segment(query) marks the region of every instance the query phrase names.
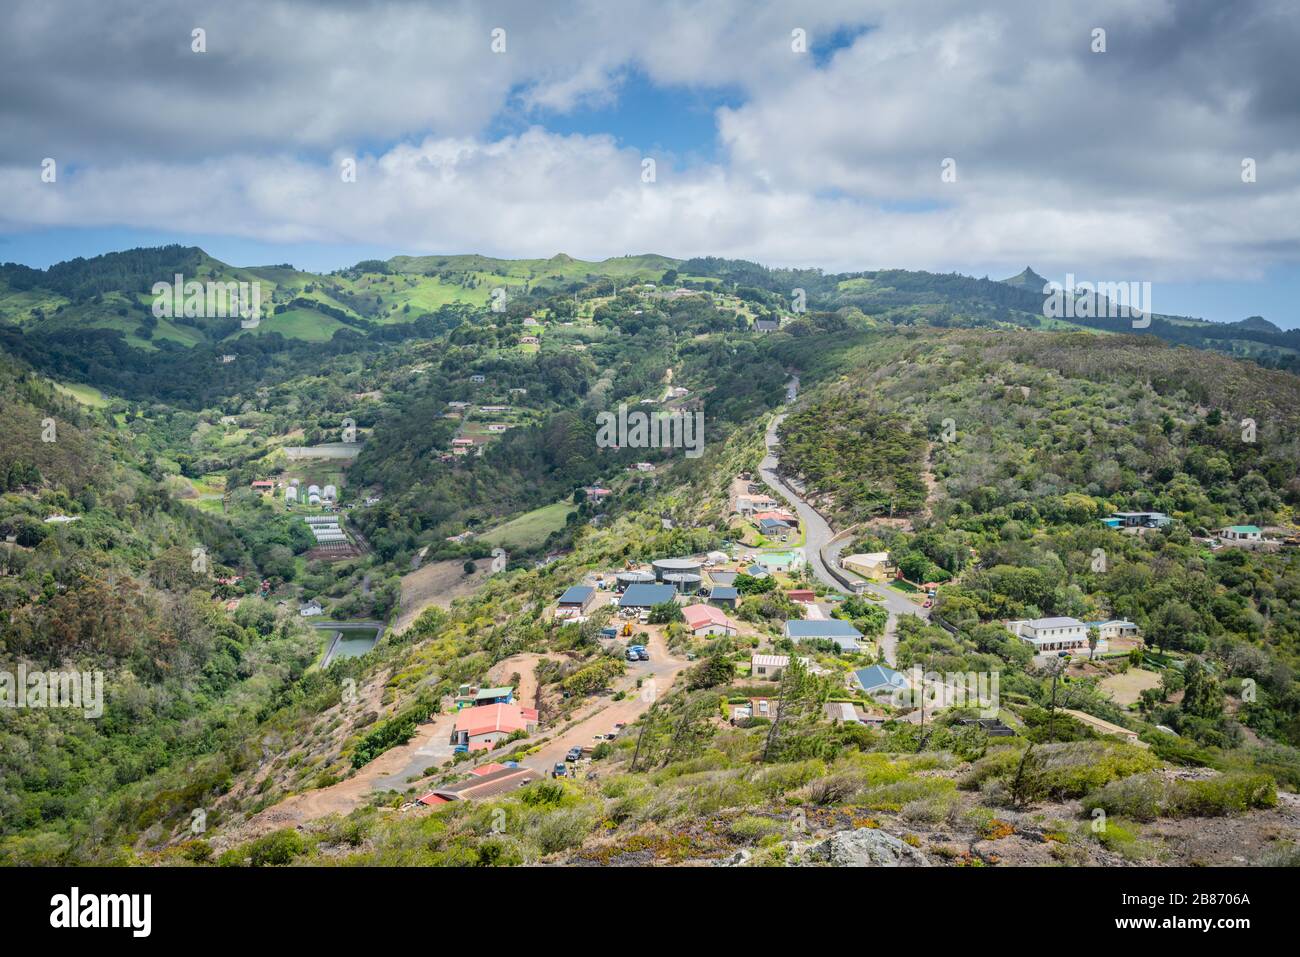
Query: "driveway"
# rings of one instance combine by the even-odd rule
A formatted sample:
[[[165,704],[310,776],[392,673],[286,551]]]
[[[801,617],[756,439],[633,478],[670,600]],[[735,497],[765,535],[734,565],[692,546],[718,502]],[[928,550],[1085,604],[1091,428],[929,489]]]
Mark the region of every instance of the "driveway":
[[[655,699],[667,693],[681,671],[690,666],[691,662],[670,655],[658,628],[653,628],[648,644],[651,660],[647,662],[627,662],[627,673],[617,687],[628,694],[621,702],[603,698],[580,711],[576,723],[560,734],[554,736],[536,753],[528,756],[520,763],[548,775],[555,763],[562,762],[567,751],[574,746],[593,747],[597,742],[593,739],[596,734],[613,732],[615,723],[629,725],[649,709]],[[638,678],[645,679],[640,690],[635,686]]]

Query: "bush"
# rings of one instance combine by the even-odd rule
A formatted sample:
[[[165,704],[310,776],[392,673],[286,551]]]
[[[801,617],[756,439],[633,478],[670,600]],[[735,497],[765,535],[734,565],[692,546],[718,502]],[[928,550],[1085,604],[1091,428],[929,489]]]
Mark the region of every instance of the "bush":
[[[1137,775],[1110,783],[1083,801],[1084,811],[1090,813],[1098,807],[1111,816],[1121,816],[1144,822],[1152,821],[1159,817],[1181,818],[1226,816],[1243,813],[1251,809],[1275,807],[1277,802],[1276,785],[1270,776],[1262,774],[1239,773],[1221,775],[1201,780],[1168,780],[1152,774]]]
[[[305,840],[295,829],[286,828],[267,834],[260,838],[224,852],[218,860],[220,866],[282,866],[290,863],[296,857],[306,853],[308,848]]]

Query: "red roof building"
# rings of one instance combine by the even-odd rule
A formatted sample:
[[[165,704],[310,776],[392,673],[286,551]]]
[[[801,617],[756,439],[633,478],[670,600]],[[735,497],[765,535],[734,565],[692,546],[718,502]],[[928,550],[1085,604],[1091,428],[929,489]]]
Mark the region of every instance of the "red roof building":
[[[718,608],[704,604],[692,604],[681,609],[688,629],[694,635],[735,635],[737,625]]]
[[[479,750],[520,731],[529,731],[538,724],[538,713],[536,709],[526,708],[510,703],[497,703],[462,709],[458,714],[452,739],[454,744],[468,744],[471,750]]]

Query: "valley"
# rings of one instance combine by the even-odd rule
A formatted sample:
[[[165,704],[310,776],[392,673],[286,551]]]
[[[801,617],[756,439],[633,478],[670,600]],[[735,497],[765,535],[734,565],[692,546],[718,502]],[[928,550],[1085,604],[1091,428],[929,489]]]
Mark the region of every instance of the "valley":
[[[1252,321],[1230,335],[1261,347],[1239,357],[1218,325],[1160,317],[1142,332],[1084,320],[1042,324],[1034,274],[997,282],[901,271],[832,275],[720,259],[395,257],[320,276],[283,266],[231,267],[192,247],[157,247],[36,269],[0,267],[0,404],[11,427],[0,455],[0,673],[74,667],[105,676],[102,720],[53,707],[0,707],[0,862],[135,866],[529,864],[782,865],[832,851],[951,866],[1280,863],[1295,860],[1300,780],[1300,445],[1300,390],[1284,333]],[[149,323],[148,288],[174,276],[263,283],[265,315],[254,330],[184,313]],[[597,442],[597,415],[623,406],[660,416],[703,413],[703,450]],[[996,679],[996,701],[963,698],[965,676]]]

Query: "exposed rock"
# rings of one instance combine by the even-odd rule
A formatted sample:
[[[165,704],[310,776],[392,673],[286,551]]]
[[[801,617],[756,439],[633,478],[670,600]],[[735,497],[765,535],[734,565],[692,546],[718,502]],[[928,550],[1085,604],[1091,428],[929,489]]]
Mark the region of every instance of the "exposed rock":
[[[838,832],[807,849],[794,863],[801,865],[818,865],[856,867],[930,866],[929,860],[918,850],[882,830],[871,828],[863,828]]]

